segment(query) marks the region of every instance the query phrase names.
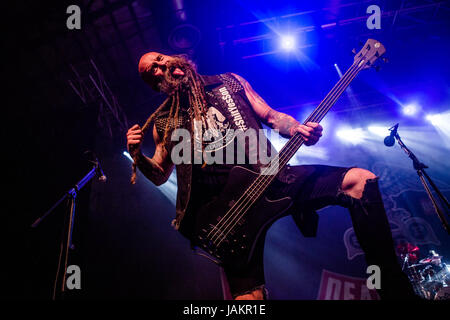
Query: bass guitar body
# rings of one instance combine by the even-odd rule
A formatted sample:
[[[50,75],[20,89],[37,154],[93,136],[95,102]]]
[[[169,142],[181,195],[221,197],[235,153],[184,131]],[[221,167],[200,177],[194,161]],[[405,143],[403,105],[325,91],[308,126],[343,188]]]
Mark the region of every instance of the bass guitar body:
[[[230,172],[227,183],[219,197],[200,209],[197,216],[195,244],[228,268],[235,270],[239,270],[245,267],[251,259],[256,244],[260,237],[265,235],[265,231],[279,218],[283,216],[292,203],[292,199],[288,197],[277,199],[270,199],[264,194],[249,208],[241,201],[243,196],[249,196],[248,189],[260,174],[240,166],[235,166]]]

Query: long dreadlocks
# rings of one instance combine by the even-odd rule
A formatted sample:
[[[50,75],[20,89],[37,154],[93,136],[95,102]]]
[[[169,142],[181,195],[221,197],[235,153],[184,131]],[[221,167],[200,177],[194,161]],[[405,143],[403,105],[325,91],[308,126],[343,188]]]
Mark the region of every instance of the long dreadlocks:
[[[190,110],[189,114],[192,133],[194,130],[194,120],[201,121],[201,117],[206,114],[206,101],[203,81],[196,71],[195,65],[183,55],[174,55],[165,70],[163,80],[154,87],[154,82],[152,87],[169,95],[162,104],[149,117],[142,128],[142,138],[156,117],[165,111],[169,110],[167,121],[162,141],[163,147],[168,148],[170,134],[180,125],[179,119],[181,103],[189,103]],[[137,160],[135,156],[132,166],[131,184],[135,184],[136,180],[136,166]],[[145,82],[151,84],[152,80],[150,70],[145,70],[149,72],[142,72],[141,76]],[[177,67],[184,71],[184,76],[180,77],[174,77],[172,73]]]

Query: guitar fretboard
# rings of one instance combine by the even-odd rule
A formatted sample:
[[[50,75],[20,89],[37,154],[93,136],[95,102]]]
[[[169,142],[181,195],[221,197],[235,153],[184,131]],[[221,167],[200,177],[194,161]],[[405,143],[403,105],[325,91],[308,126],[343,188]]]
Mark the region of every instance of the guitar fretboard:
[[[290,160],[293,156],[304,143],[305,141],[300,133],[297,133],[289,139],[289,140],[276,156],[271,161],[269,166],[263,169],[262,173],[249,188],[247,195],[248,198],[257,200],[279,172]],[[351,82],[363,68],[364,60],[358,62],[358,64],[354,63],[345,73],[315,110],[308,117],[303,124],[310,122],[315,122],[319,123],[325,116]]]
[[[263,168],[261,172],[244,193],[233,205],[225,215],[208,235],[213,234],[212,238],[216,246],[220,245],[253,204],[260,198],[277,175],[286,165],[298,150],[305,142],[304,138],[300,133],[296,133],[273,158],[267,167]],[[358,74],[362,69],[372,66],[375,61],[384,54],[386,50],[380,42],[369,38],[366,43],[359,53],[356,54],[352,65],[345,73],[315,110],[311,113],[304,123],[313,122],[319,123],[329,111],[334,104],[351,82]]]

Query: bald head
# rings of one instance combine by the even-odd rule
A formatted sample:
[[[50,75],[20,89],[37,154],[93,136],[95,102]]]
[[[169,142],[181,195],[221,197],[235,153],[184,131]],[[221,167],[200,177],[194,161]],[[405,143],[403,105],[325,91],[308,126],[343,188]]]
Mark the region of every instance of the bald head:
[[[159,54],[156,52],[150,52],[141,56],[140,61],[139,59],[138,69],[140,74],[144,72],[148,66],[152,64],[152,62],[157,58],[155,57]]]
[[[143,55],[140,59],[138,67],[139,73],[141,74],[147,71],[149,71],[154,62],[160,61],[163,56],[166,60],[170,60],[171,57],[162,54],[157,52],[148,52]]]
[[[148,52],[141,56],[138,66],[138,70],[141,77],[153,90],[166,92],[166,89],[169,85],[171,91],[177,83],[185,76],[185,71],[188,69],[195,71],[195,67],[185,58],[180,56],[172,56],[166,55],[156,52]]]

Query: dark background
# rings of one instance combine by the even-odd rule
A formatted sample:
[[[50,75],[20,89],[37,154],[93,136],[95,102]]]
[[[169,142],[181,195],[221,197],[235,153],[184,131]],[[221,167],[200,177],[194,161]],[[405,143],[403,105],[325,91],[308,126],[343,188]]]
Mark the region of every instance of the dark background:
[[[408,159],[398,148],[392,151],[382,146],[382,139],[369,151],[350,145],[341,145],[333,135],[340,122],[366,126],[376,122],[388,127],[400,121],[418,156],[430,166],[430,174],[438,179],[441,189],[449,190],[448,137],[425,121],[424,117],[406,118],[401,114],[398,99],[405,103],[410,99],[420,102],[423,114],[447,112],[450,99],[449,76],[449,1],[181,1],[186,20],[178,19],[172,1],[88,0],[75,2],[15,1],[4,9],[5,22],[3,72],[4,76],[6,123],[3,127],[6,207],[3,211],[5,234],[2,264],[6,269],[6,287],[1,294],[8,298],[51,299],[62,224],[68,208],[63,204],[37,229],[30,229],[31,223],[45,212],[92,168],[84,151],[92,149],[98,156],[109,179],[105,185],[95,180],[79,193],[74,235],[75,250],[71,254],[71,263],[80,265],[82,270],[82,290],[68,293],[69,299],[134,298],[167,299],[222,299],[218,267],[192,253],[187,242],[170,227],[175,208],[162,192],[172,192],[155,187],[141,175],[136,186],[129,185],[131,163],[122,153],[125,149],[125,132],[134,123],[142,123],[164,98],[147,88],[137,74],[137,64],[141,55],[149,51],[161,51],[167,54],[187,52],[197,64],[200,73],[213,74],[230,71],[244,76],[272,107],[290,114],[302,121],[338,79],[334,63],[344,72],[352,61],[351,50],[372,36],[385,44],[390,62],[377,73],[366,70],[351,86],[353,93],[342,97],[325,127],[325,136],[319,146],[328,150],[327,157],[319,157],[323,149],[312,149],[296,163],[320,163],[336,165],[358,165],[391,176],[406,177],[395,180],[385,192],[407,186],[422,190]],[[344,209],[335,208],[322,215],[318,239],[304,239],[288,218],[275,224],[269,233],[266,251],[268,285],[275,299],[315,299],[322,268],[356,276],[364,276],[362,256],[348,264],[341,234],[352,225]],[[180,50],[168,43],[168,36],[175,27],[187,23],[201,35],[200,42],[191,48]],[[113,104],[119,116],[115,117],[93,86],[88,76],[100,80],[91,63],[92,59],[109,88],[107,100]],[[278,33],[297,33],[301,39],[297,53],[278,52]],[[367,6],[378,3],[383,13],[382,30],[368,30],[365,24]],[[68,30],[66,26],[66,6],[77,3],[83,12],[81,30]],[[427,219],[440,240],[438,250],[450,255],[448,240],[432,210],[428,207]],[[85,84],[85,101],[70,87],[69,79],[80,89]],[[148,138],[143,150],[151,156],[154,146]],[[418,216],[425,214],[415,205],[409,211]],[[322,27],[335,22],[335,27]],[[424,246],[424,252],[433,247]]]

